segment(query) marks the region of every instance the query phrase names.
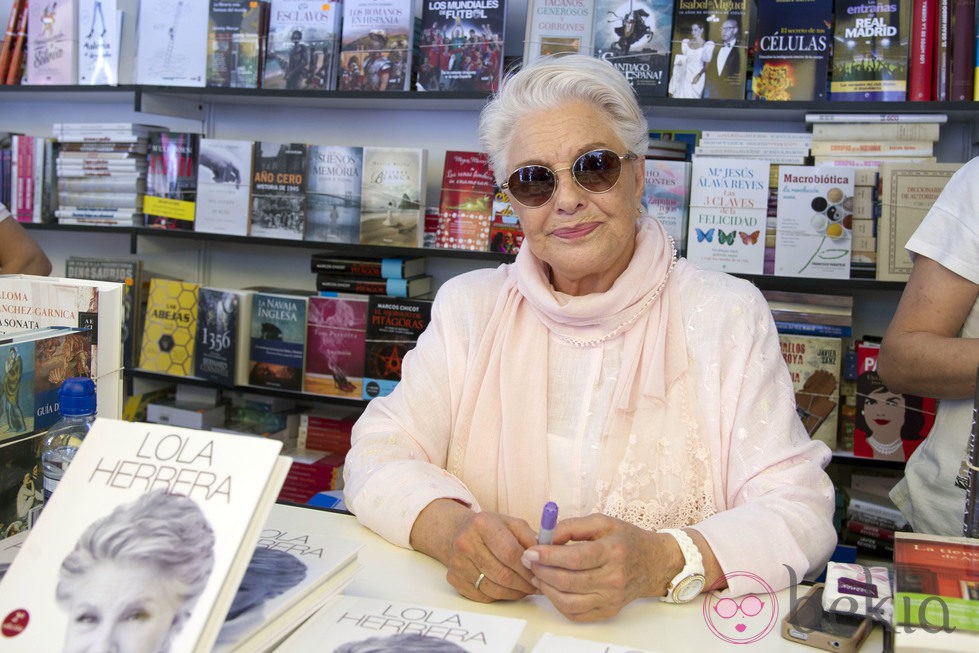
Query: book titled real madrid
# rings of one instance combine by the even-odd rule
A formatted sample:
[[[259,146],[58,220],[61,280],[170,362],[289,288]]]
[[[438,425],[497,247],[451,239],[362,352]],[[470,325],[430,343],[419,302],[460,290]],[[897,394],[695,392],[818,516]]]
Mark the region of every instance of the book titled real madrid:
[[[3,649],[14,652],[66,650],[95,639],[111,613],[109,603],[127,605],[124,614],[156,615],[160,621],[138,650],[210,651],[247,566],[259,534],[287,472],[290,460],[279,455],[282,444],[276,440],[214,433],[169,426],[97,418],[0,586],[0,612],[5,615]]]

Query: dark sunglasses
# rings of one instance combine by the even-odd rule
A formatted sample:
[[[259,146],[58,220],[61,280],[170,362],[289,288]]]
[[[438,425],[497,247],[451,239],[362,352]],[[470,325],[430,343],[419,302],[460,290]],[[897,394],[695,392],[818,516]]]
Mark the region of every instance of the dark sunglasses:
[[[515,170],[501,186],[509,193],[510,197],[525,206],[533,208],[541,206],[548,202],[555,190],[557,181],[556,173],[565,170],[570,170],[575,183],[584,190],[593,193],[605,193],[613,187],[619,178],[622,167],[622,160],[636,159],[637,155],[631,152],[620,155],[608,149],[596,149],[580,155],[571,166],[553,170],[543,165],[526,165]]]

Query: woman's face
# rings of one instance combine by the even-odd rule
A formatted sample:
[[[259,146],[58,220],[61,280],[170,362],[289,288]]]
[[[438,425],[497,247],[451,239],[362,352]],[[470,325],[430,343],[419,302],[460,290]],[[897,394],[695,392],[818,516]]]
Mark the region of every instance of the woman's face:
[[[622,160],[622,171],[616,184],[606,193],[591,193],[576,185],[569,169],[558,170],[556,187],[548,202],[534,209],[514,202],[513,207],[518,215],[525,235],[524,244],[551,267],[553,285],[559,291],[574,295],[606,291],[627,266],[633,255],[637,222],[644,181],[642,154],[637,160]],[[609,149],[621,155],[628,150],[611,128],[607,116],[589,102],[575,102],[553,110],[540,111],[526,115],[515,124],[513,143],[508,154],[509,171],[528,164],[540,164],[555,170],[568,167],[583,153],[596,149]]]
[[[905,401],[903,396],[884,389],[880,389],[869,394],[864,401],[863,414],[868,427],[875,436],[885,432],[895,433],[900,438],[900,431],[903,426],[905,417]]]
[[[694,23],[691,27],[691,34],[695,37],[700,37],[703,32],[703,28],[698,24]]]
[[[68,607],[68,627],[66,631],[64,653],[96,653],[104,651],[119,653],[154,653],[168,649],[172,626],[179,622],[178,612],[182,604],[173,581],[169,581],[164,574],[147,564],[134,562],[103,561],[95,564],[86,574],[76,580]]]

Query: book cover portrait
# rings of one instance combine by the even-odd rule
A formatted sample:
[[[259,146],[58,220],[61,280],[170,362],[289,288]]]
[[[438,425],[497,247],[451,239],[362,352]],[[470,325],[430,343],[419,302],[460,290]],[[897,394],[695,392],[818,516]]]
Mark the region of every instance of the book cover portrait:
[[[364,344],[367,319],[367,296],[350,296],[346,297],[310,297],[307,339],[309,344],[307,352],[304,391],[316,394],[360,398],[362,393],[362,381],[364,374]]]

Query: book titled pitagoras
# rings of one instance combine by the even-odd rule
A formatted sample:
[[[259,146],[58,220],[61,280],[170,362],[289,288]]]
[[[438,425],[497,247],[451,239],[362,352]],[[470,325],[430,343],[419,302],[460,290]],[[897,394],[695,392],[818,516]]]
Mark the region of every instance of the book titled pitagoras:
[[[0,591],[4,651],[23,652],[75,650],[85,644],[94,645],[104,628],[126,628],[127,615],[140,614],[145,638],[128,651],[210,651],[251,556],[253,548],[289,466],[289,459],[279,456],[282,443],[272,439],[235,436],[175,427],[97,418],[4,579]]]

